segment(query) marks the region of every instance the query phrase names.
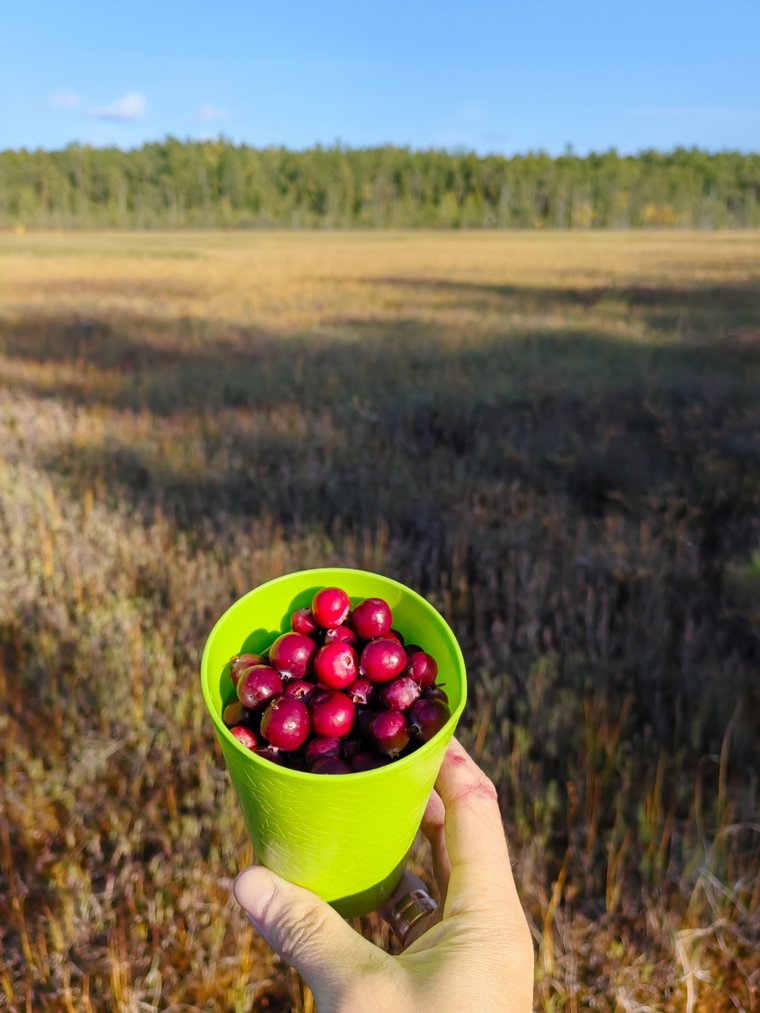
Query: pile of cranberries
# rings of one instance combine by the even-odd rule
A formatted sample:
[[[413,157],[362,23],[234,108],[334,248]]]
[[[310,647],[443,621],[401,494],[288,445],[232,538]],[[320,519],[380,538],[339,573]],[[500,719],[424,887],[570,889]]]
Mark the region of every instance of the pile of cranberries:
[[[447,694],[435,682],[438,672],[436,660],[417,645],[405,643],[402,634],[392,628],[392,610],[382,598],[367,598],[351,611],[349,597],[341,588],[329,587],[316,592],[311,607],[298,609],[291,615],[291,631],[281,634],[264,654],[239,654],[229,661],[229,672],[237,697],[224,708],[223,720],[237,740],[260,756],[280,765],[321,774],[345,774],[378,768],[410,753],[435,735],[450,718]]]

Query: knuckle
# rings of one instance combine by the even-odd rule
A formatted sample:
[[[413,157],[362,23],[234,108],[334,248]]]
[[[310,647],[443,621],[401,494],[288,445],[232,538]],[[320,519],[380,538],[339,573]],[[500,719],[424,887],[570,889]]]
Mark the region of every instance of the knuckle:
[[[279,925],[278,931],[277,948],[285,960],[291,961],[296,958],[318,942],[327,931],[327,920],[324,913],[316,907],[294,908],[286,912]]]

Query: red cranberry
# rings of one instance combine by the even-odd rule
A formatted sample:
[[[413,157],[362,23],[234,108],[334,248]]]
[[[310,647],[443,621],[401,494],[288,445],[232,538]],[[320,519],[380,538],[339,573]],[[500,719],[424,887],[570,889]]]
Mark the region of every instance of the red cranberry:
[[[270,647],[270,661],[284,676],[292,678],[304,678],[308,673],[317,646],[313,640],[303,634],[291,632],[280,635]]]
[[[361,672],[374,682],[388,682],[402,672],[408,661],[403,647],[394,641],[380,638],[369,642],[362,651],[360,664]]]
[[[230,729],[233,736],[243,745],[251,750],[255,750],[257,746],[257,740],[254,734],[249,728],[240,725]]]
[[[298,749],[308,738],[310,727],[307,706],[301,701],[291,697],[281,696],[271,701],[262,717],[261,726],[261,733],[271,745],[288,752]]]
[[[247,723],[251,715],[243,706],[240,701],[237,699],[230,703],[224,708],[222,716],[224,724],[230,729],[236,725]]]
[[[408,716],[411,729],[415,736],[425,742],[429,741],[448,721],[450,717],[450,712],[447,704],[442,701],[422,698],[415,703],[410,710]]]
[[[301,679],[292,679],[285,686],[284,692],[286,696],[301,700],[305,703],[308,703],[316,688],[313,684]]]
[[[311,772],[317,774],[332,774],[334,775],[351,773],[351,768],[344,761],[337,757],[325,757],[319,760],[311,767]]]
[[[348,625],[343,625],[325,631],[325,643],[329,643],[337,641],[344,642],[352,646],[357,645],[358,639],[354,631]]]
[[[358,677],[344,690],[355,705],[362,706],[369,705],[373,697],[375,686],[371,681],[365,677]]]
[[[233,657],[230,662],[230,677],[232,682],[236,687],[242,673],[252,666],[261,664],[263,660],[260,655],[251,653],[245,653]]]
[[[418,645],[413,643],[405,645],[405,650],[408,657],[416,653],[422,652],[424,650]]]
[[[320,648],[315,657],[314,670],[317,677],[322,684],[332,689],[342,689],[353,683],[357,676],[358,668],[358,661],[356,653],[350,645],[338,641],[327,644]]]
[[[390,629],[387,633],[383,634],[384,638],[393,640],[402,645],[404,645],[404,637],[398,630],[394,629]]]
[[[405,711],[419,698],[421,690],[418,684],[407,676],[403,675],[379,687],[378,694],[381,707],[388,710]]]
[[[351,760],[351,767],[354,772],[361,772],[374,769],[388,765],[391,760],[375,752],[364,751],[355,754]]]
[[[244,707],[250,710],[260,709],[269,700],[282,692],[283,686],[281,677],[273,668],[263,665],[258,665],[248,670],[239,681],[237,687],[237,696]]]
[[[449,702],[448,697],[446,693],[441,686],[434,685],[424,689],[422,695],[425,699],[432,700],[439,700],[446,704]]]
[[[390,630],[392,625],[392,615],[388,604],[380,598],[368,598],[360,603],[353,611],[352,620],[352,627],[360,639],[368,640],[382,636]]]
[[[313,732],[319,736],[340,738],[350,733],[354,722],[355,714],[354,705],[346,694],[338,691],[326,691],[319,693],[312,698],[310,705],[310,713]]]
[[[372,718],[369,725],[370,735],[377,749],[384,754],[391,756],[397,756],[407,745],[409,741],[409,730],[406,718],[403,714],[397,711],[378,711]]]
[[[405,674],[412,678],[423,689],[429,687],[434,683],[438,673],[438,667],[434,658],[423,651],[416,652],[408,659]]]
[[[256,755],[273,763],[280,766],[286,766],[286,760],[284,755],[276,748],[270,745],[255,749]]]
[[[291,627],[294,632],[307,636],[311,636],[318,631],[319,628],[309,608],[302,608],[293,612],[291,618]]]
[[[326,629],[338,627],[346,620],[350,607],[349,596],[342,589],[329,587],[316,592],[312,602],[312,614],[318,625]]]
[[[306,746],[305,755],[306,764],[310,767],[319,760],[328,757],[340,757],[341,753],[341,740],[336,737],[332,736],[330,737],[316,737],[310,740]]]

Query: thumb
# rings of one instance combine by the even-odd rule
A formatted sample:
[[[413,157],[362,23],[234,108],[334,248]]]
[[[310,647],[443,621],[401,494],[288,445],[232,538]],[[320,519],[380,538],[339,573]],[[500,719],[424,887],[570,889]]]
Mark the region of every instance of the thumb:
[[[319,1008],[331,1008],[338,1005],[339,996],[351,990],[360,976],[367,970],[390,958],[354,931],[332,907],[311,892],[288,882],[263,867],[254,866],[239,874],[234,886],[234,895],[254,926],[274,950],[288,963],[295,967],[314,994]]]

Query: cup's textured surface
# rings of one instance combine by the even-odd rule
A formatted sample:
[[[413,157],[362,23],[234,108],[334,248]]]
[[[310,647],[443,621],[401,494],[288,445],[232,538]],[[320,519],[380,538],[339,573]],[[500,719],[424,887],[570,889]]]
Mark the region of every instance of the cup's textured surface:
[[[313,890],[347,916],[373,911],[392,893],[416,833],[443,757],[466,701],[466,675],[463,657],[454,635],[439,613],[417,593],[388,577],[340,567],[296,572],[259,586],[234,603],[217,622],[206,643],[201,664],[202,689],[258,861],[289,880]],[[452,717],[440,733],[410,756],[373,771],[340,776],[318,775],[285,769],[256,756],[237,741],[222,722],[222,709],[235,693],[225,666],[231,656],[244,650],[259,651],[268,646],[279,632],[288,629],[291,611],[309,605],[317,588],[336,585],[346,590],[353,606],[366,597],[383,597],[392,608],[394,624],[408,641],[420,644],[439,661],[438,683],[446,685]]]

